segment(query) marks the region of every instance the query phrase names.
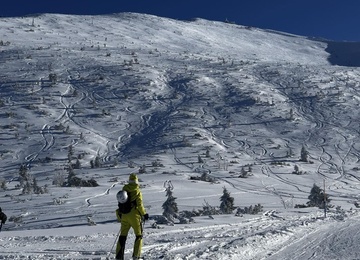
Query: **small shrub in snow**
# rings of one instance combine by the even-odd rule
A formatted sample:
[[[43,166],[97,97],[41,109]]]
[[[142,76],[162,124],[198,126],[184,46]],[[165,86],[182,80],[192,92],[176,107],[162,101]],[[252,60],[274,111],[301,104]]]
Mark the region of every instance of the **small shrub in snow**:
[[[88,225],[92,226],[96,225],[96,222],[90,217],[92,216],[87,216],[87,219]]]
[[[238,216],[240,216],[244,214],[249,214],[254,215],[259,213],[263,211],[263,206],[260,204],[258,204],[256,205],[242,208],[238,207],[235,215]]]
[[[96,180],[92,178],[89,180],[85,180],[80,178],[76,176],[73,168],[72,168],[70,164],[67,169],[68,171],[67,183],[64,183],[65,186],[76,187],[95,187],[99,186],[99,185]]]
[[[354,201],[354,205],[356,208],[360,208],[360,203],[356,201],[355,203]]]
[[[49,81],[54,84],[56,83],[57,79],[57,75],[54,73],[50,73],[48,77]]]
[[[181,211],[179,214],[179,216],[187,218],[189,218],[189,219],[194,217],[202,215],[201,214],[201,212],[194,210],[190,211],[184,210],[186,211]]]
[[[241,178],[248,178],[248,177],[253,175],[251,172],[251,170],[245,170],[244,166],[243,168],[242,166],[241,171],[238,177]]]
[[[139,174],[143,174],[147,172],[146,169],[146,165],[145,164],[141,166],[140,167],[138,171]]]
[[[195,222],[193,218],[194,217],[199,216],[202,214],[198,211],[192,210],[194,211],[181,211],[178,215],[179,223],[182,224],[188,224],[193,223]]]
[[[69,186],[82,187],[95,187],[99,186],[99,185],[95,179],[86,180],[79,178],[75,176],[74,177],[70,179],[70,181]]]
[[[347,215],[344,209],[341,208],[341,206],[337,206],[336,209],[336,211],[334,217],[335,219],[343,221],[341,220],[344,220],[347,216]]]
[[[194,219],[193,218],[189,218],[181,216],[179,216],[179,224],[187,224],[194,223]]]
[[[10,45],[10,42],[8,41],[4,42],[3,40],[0,40],[0,46],[6,46]]]
[[[93,168],[100,168],[101,166],[101,160],[99,156],[96,156],[95,159],[90,161],[90,167]]]
[[[158,228],[158,225],[171,225],[174,223],[170,221],[164,216],[162,215],[154,215],[156,216],[152,216],[152,220],[154,220],[156,224],[152,224],[153,228]]]
[[[0,183],[0,187],[2,190],[6,190],[7,189],[6,182],[4,179],[1,179]]]
[[[65,203],[64,200],[63,200],[60,198],[53,198],[53,204],[56,205],[61,205]]]
[[[203,209],[201,213],[201,215],[208,216],[215,215],[219,215],[220,213],[220,212],[216,207],[212,206],[205,200],[205,205],[203,205]]]
[[[129,161],[128,163],[128,167],[131,168],[135,168],[135,163],[133,161]]]
[[[210,176],[207,172],[203,172],[201,176],[200,177],[198,176],[192,176],[191,175],[190,180],[198,180],[206,182],[215,183],[216,181],[216,179],[215,178]]]
[[[205,154],[206,158],[210,158],[211,157],[210,154],[210,150],[208,148],[206,151],[206,156]]]
[[[164,165],[158,160],[156,160],[152,162],[152,167],[164,167]]]
[[[22,223],[23,221],[23,217],[21,216],[10,216],[8,220],[10,222],[18,223]]]
[[[294,171],[291,173],[294,174],[299,175],[306,174],[306,172],[301,171],[298,165],[295,165],[294,167]]]

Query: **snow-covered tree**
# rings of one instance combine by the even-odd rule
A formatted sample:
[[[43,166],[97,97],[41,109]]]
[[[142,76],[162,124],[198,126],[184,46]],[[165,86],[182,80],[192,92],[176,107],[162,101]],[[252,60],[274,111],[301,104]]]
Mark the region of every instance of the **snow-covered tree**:
[[[174,219],[177,218],[178,208],[176,201],[176,197],[173,196],[173,192],[172,191],[173,187],[172,185],[168,185],[166,188],[166,194],[167,200],[163,203],[162,207],[164,211],[163,212],[163,216],[164,216],[170,221],[174,222]]]
[[[300,161],[304,162],[308,162],[308,158],[309,154],[305,147],[303,145],[302,147],[300,157]]]
[[[71,163],[72,159],[72,158],[74,154],[73,146],[71,145],[69,145],[68,150],[68,162]]]
[[[224,214],[230,214],[233,212],[234,208],[234,198],[230,196],[230,194],[228,190],[224,187],[223,188],[223,194],[220,198],[221,203],[220,206],[220,211]]]
[[[315,184],[314,184],[310,192],[310,194],[308,197],[309,201],[307,203],[308,206],[311,207],[315,207],[324,208],[324,202],[326,201],[327,206],[330,201],[329,196],[329,195],[324,193],[324,192],[320,187]]]
[[[19,180],[20,184],[19,187],[22,188],[23,188],[23,192],[27,194],[28,193],[30,193],[30,191],[28,192],[26,191],[31,190],[30,187],[31,186],[30,184],[32,180],[30,173],[29,174],[27,166],[22,164],[20,167],[19,172]]]

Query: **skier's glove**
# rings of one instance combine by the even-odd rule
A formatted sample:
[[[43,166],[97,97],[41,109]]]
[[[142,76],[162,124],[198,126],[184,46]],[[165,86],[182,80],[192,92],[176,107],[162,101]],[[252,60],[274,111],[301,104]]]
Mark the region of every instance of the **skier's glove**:
[[[148,220],[149,219],[149,215],[147,213],[143,216],[144,220]]]

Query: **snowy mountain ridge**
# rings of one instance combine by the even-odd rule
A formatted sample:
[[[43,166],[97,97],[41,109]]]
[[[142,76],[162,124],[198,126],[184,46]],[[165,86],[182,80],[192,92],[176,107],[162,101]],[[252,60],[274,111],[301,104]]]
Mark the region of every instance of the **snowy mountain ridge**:
[[[352,259],[360,253],[356,250],[346,252],[330,239],[355,244],[357,235],[348,231],[349,225],[356,233],[360,153],[359,136],[359,63],[357,43],[339,43],[238,25],[204,20],[182,21],[141,14],[123,13],[99,16],[82,16],[50,14],[22,17],[0,18],[0,119],[0,184],[0,205],[10,218],[0,233],[3,259],[105,259],[116,237],[119,227],[115,220],[116,193],[126,181],[129,172],[137,172],[141,181],[146,209],[152,218],[145,228],[143,256],[147,259],[290,259]],[[162,204],[165,200],[164,187],[171,181],[180,211],[199,211],[207,204],[217,208],[224,188],[230,191],[236,206],[242,208],[261,203],[265,211],[259,214],[198,216],[190,224],[160,225],[158,229],[152,229],[156,217],[162,214]],[[295,208],[296,205],[304,205],[314,184],[325,188],[332,205],[327,218],[323,219],[323,211],[316,208]],[[95,187],[71,187],[67,185],[70,164],[75,175],[88,184],[94,179],[99,185]],[[21,174],[24,168],[43,192],[25,188]],[[302,147],[309,152],[308,162],[299,161]],[[317,239],[323,243],[321,250],[317,248]],[[338,238],[330,231],[337,230]],[[131,244],[126,255],[131,255]]]

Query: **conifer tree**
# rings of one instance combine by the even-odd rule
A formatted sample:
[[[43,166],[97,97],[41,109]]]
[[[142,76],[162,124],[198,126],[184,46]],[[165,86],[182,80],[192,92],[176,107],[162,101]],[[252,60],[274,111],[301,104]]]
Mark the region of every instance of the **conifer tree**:
[[[304,146],[302,146],[301,152],[300,157],[301,155],[300,161],[304,162],[308,162],[308,158],[309,154],[307,150],[306,150]]]
[[[315,184],[314,184],[310,192],[310,194],[308,197],[309,201],[307,203],[308,206],[311,207],[316,207],[323,208],[325,207],[325,203],[323,202],[326,202],[327,206],[330,201],[329,196],[328,194],[324,194],[324,192],[320,187]]]
[[[173,187],[171,183],[172,182],[167,182],[166,193],[167,200],[163,203],[162,207],[164,211],[163,212],[163,216],[167,218],[169,220],[173,222],[174,222],[174,219],[177,218],[178,208],[176,201],[176,197],[173,196],[173,191],[172,193]]]
[[[73,146],[71,145],[69,145],[68,150],[68,162],[71,163],[73,155],[74,155]]]
[[[27,166],[22,164],[20,167],[19,172],[19,177],[20,185],[22,188],[25,184],[25,183],[30,181],[30,173],[29,175]]]
[[[224,187],[223,188],[223,194],[220,198],[221,203],[220,206],[220,211],[224,214],[231,214],[234,209],[234,198],[230,196],[230,194],[228,190]]]
[[[100,158],[99,156],[97,156],[96,155],[94,164],[95,168],[97,168],[101,167],[101,163]]]

